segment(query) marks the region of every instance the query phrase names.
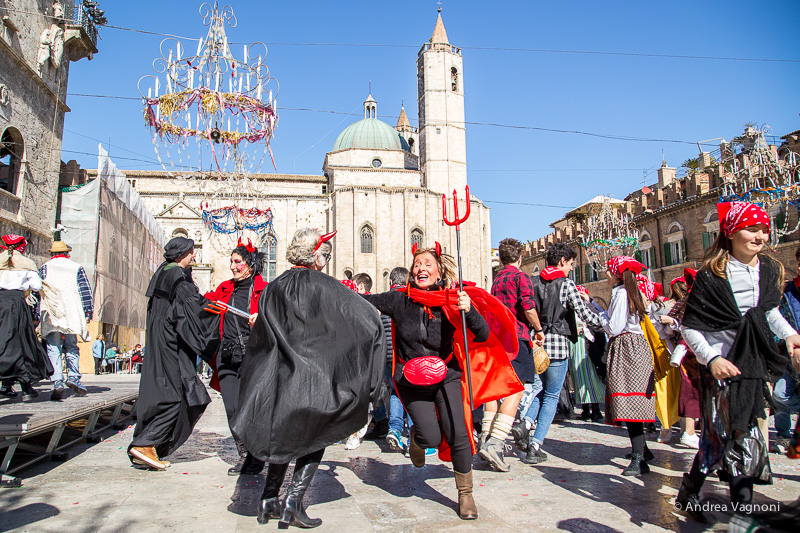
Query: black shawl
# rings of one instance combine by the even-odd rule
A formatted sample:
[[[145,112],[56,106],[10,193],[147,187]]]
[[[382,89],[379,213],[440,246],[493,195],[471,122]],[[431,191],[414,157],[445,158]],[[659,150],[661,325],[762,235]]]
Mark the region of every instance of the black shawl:
[[[770,397],[766,384],[771,375],[782,376],[788,359],[781,356],[766,318],[766,313],[779,305],[781,297],[778,277],[780,269],[776,261],[760,255],[759,304],[741,316],[730,285],[726,279],[718,277],[706,268],[700,269],[688,298],[683,321],[683,326],[700,331],[711,332],[736,330],[735,340],[725,358],[738,367],[741,374],[730,379],[730,431],[748,431],[764,413],[765,399]]]
[[[232,432],[254,456],[272,463],[287,463],[293,459],[317,451],[358,431],[368,422],[369,402],[379,398],[385,367],[386,347],[382,324],[376,310],[354,292],[335,279],[323,273],[305,268],[292,268],[271,282],[260,296],[258,307],[258,317],[253,327],[241,368],[238,405],[231,423]]]

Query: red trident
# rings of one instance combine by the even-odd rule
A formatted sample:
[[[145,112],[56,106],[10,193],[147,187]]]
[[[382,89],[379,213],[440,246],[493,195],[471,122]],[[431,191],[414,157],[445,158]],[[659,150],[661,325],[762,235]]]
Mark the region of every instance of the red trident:
[[[459,291],[463,291],[462,263],[461,258],[460,229],[460,224],[466,221],[470,214],[470,202],[469,187],[466,185],[466,213],[463,218],[459,218],[458,202],[456,190],[453,191],[453,198],[454,202],[453,211],[454,219],[449,221],[447,218],[447,202],[446,197],[443,193],[442,201],[443,209],[443,221],[450,226],[455,226],[457,247],[458,276],[459,280]],[[469,394],[470,408],[474,411],[469,353],[466,320],[464,310],[461,310],[462,328],[464,339],[467,378]]]

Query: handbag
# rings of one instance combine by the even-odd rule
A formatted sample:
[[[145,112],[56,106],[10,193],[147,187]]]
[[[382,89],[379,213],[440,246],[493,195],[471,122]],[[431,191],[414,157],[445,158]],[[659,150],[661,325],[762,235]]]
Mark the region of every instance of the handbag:
[[[533,357],[535,366],[535,370],[536,374],[541,374],[545,372],[549,366],[550,362],[549,356],[542,346],[534,346]]]
[[[436,356],[422,356],[410,360],[404,364],[403,371],[403,375],[411,384],[419,386],[428,386],[437,384],[443,381],[447,372],[447,368],[446,361]]]

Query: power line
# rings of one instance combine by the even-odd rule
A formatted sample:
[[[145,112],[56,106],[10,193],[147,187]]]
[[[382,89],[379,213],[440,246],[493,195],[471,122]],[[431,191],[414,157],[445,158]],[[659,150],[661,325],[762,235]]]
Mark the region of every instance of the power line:
[[[515,202],[502,201],[488,200],[482,200],[483,203],[491,203],[511,205],[533,206],[536,207],[561,208],[566,209],[574,209],[575,206],[567,206],[544,204],[537,203]]]
[[[464,121],[465,125],[494,127],[512,129],[516,129],[554,133],[563,133],[580,135],[613,140],[618,140],[636,142],[648,142],[671,143],[697,145],[696,141],[691,141],[668,139],[650,138],[609,134],[552,128],[484,122]],[[358,113],[329,110],[323,110],[307,108],[300,108],[282,107],[281,110],[286,111],[299,111],[324,113],[356,116]],[[76,96],[100,98],[111,98],[137,100],[142,98],[116,96],[96,95],[81,93],[70,93],[69,96]],[[398,118],[397,116],[389,115],[380,115],[386,118]],[[433,122],[428,125],[434,126],[439,125],[446,125]]]

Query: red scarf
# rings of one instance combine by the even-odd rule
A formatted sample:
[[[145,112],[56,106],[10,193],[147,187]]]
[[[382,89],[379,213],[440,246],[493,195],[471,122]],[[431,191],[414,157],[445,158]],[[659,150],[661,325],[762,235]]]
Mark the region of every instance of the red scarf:
[[[60,258],[65,258],[69,259],[68,255],[64,254],[58,254],[51,256],[51,259]]]
[[[796,288],[800,289],[800,274],[793,279],[794,284]]]
[[[471,304],[487,321],[490,331],[489,339],[481,343],[469,342],[469,353],[474,405],[480,405],[484,403],[506,397],[523,390],[523,386],[517,377],[510,361],[516,358],[519,349],[516,331],[516,319],[509,309],[489,293],[482,289],[464,284],[464,288],[471,300]],[[398,290],[407,294],[413,300],[427,307],[441,307],[444,315],[456,329],[453,342],[454,354],[462,369],[466,368],[466,361],[461,316],[457,303],[458,295],[457,289],[450,289],[434,291],[424,291],[408,286]],[[461,379],[465,418],[473,452],[477,453],[472,436],[472,415],[469,405],[467,375],[465,370]],[[450,449],[443,440],[438,450],[441,460],[450,461]]]
[[[543,279],[547,281],[551,281],[555,279],[566,277],[566,274],[560,269],[553,266],[549,266],[542,270],[540,275]]]

